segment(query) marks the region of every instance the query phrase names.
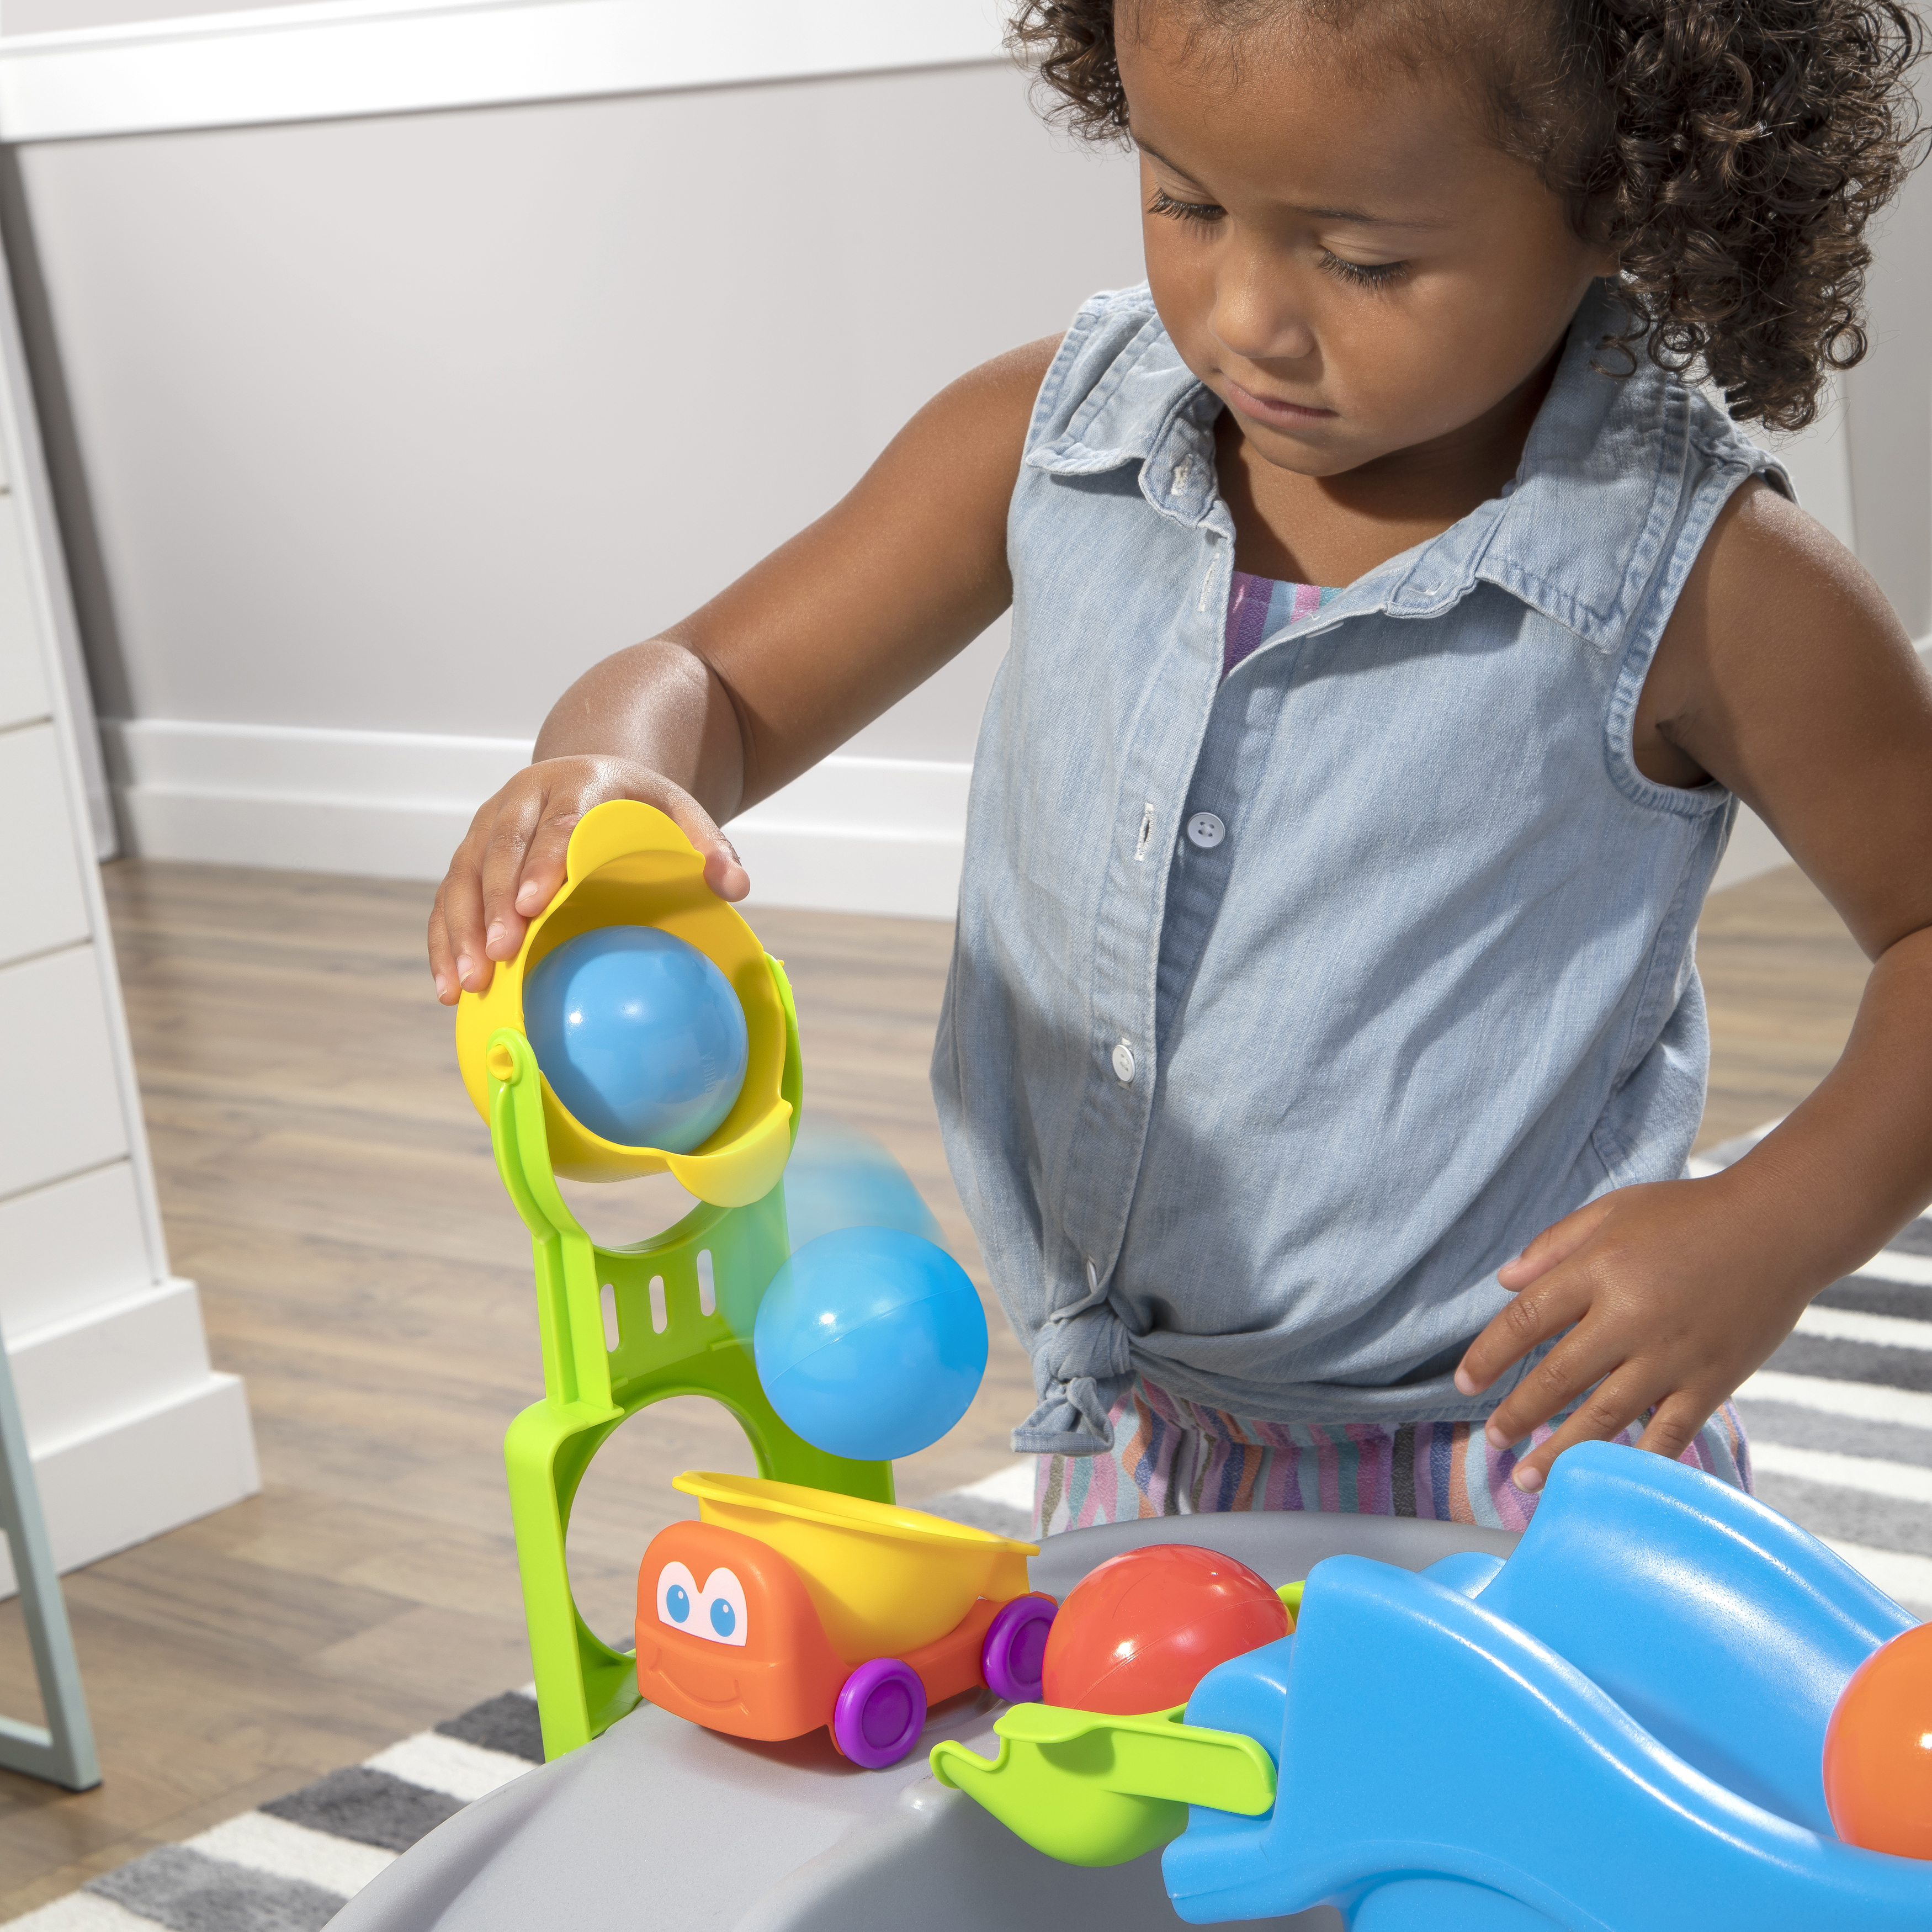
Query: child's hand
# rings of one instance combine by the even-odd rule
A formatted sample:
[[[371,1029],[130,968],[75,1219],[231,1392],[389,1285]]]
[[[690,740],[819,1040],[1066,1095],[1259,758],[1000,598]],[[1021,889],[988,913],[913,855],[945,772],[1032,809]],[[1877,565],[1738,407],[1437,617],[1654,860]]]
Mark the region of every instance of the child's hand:
[[[595,805],[616,797],[639,800],[667,814],[705,857],[705,881],[719,897],[734,902],[746,896],[750,882],[735,850],[709,814],[686,790],[640,764],[610,755],[549,758],[526,768],[479,808],[437,892],[429,922],[428,950],[438,998],[446,1005],[455,1004],[463,989],[480,994],[490,984],[495,963],[515,957],[530,921],[544,910],[563,880],[568,840],[578,821]]]
[[[1674,1458],[1690,1444],[1708,1418],[1784,1341],[1820,1280],[1776,1231],[1780,1217],[1752,1198],[1748,1178],[1736,1168],[1711,1178],[1628,1187],[1592,1203],[1544,1230],[1497,1278],[1516,1298],[1469,1346],[1455,1378],[1464,1394],[1478,1394],[1539,1343],[1564,1336],[1492,1413],[1487,1437],[1498,1448],[1520,1441],[1572,1404],[1579,1405],[1560,1430],[1516,1466],[1513,1480],[1526,1492],[1540,1489],[1556,1456],[1580,1440],[1610,1438],[1648,1414],[1638,1447]]]

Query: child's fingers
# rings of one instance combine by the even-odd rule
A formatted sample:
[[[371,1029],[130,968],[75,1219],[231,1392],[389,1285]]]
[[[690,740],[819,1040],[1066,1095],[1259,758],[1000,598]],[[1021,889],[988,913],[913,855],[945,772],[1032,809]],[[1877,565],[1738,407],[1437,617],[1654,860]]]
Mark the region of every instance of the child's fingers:
[[[505,933],[514,941],[506,951],[496,951],[493,941],[493,957],[514,958],[528,922],[544,910],[565,880],[569,837],[583,814],[573,804],[552,796],[528,841],[506,919]]]
[[[448,885],[447,878],[437,892],[428,923],[428,944],[430,964],[438,999],[446,1005],[455,1004],[460,996],[460,986],[444,905]]]
[[[1637,1448],[1675,1460],[1683,1456],[1725,1397],[1682,1389],[1659,1404],[1637,1444]]]
[[[526,769],[478,809],[437,893],[428,932],[430,962],[440,1000],[453,1004],[464,989],[479,994],[488,988],[496,962],[515,958],[530,922],[548,904],[563,880],[570,834],[586,811],[608,800],[628,797],[652,806],[672,819],[704,858],[706,884],[721,898],[734,902],[747,896],[751,882],[735,850],[710,814],[682,788],[634,763],[605,757],[548,760]]]
[[[1660,1394],[1644,1370],[1633,1364],[1606,1378],[1585,1397],[1560,1429],[1516,1464],[1511,1474],[1514,1486],[1527,1494],[1540,1490],[1555,1460],[1566,1450],[1583,1441],[1613,1439],[1652,1407]]]
[[[496,801],[493,800],[479,808],[436,893],[429,928],[430,962],[440,1000],[453,1004],[463,989],[479,992],[487,988],[494,970],[484,951],[483,898],[479,857]]]
[[[1515,1294],[1470,1345],[1455,1372],[1455,1386],[1465,1396],[1479,1394],[1534,1347],[1558,1334],[1579,1319],[1588,1306],[1588,1285],[1560,1274],[1547,1276]]]
[[[706,884],[717,896],[733,902],[743,898],[749,891],[749,878],[732,844],[712,818],[692,795],[674,783],[639,766],[625,767],[628,776],[621,790],[602,788],[580,809],[604,797],[624,795],[652,806],[671,819],[704,859]],[[557,876],[561,880],[562,868],[560,859]]]
[[[1490,1443],[1498,1449],[1522,1441],[1540,1426],[1589,1396],[1590,1391],[1624,1370],[1633,1352],[1600,1322],[1582,1318],[1582,1310],[1577,1324],[1532,1367],[1490,1416],[1484,1431]]]
[[[513,959],[520,946],[527,920],[518,909],[519,893],[533,838],[554,804],[542,766],[535,766],[498,795],[496,814],[484,839],[481,859],[484,958],[487,962]],[[574,824],[580,813],[572,812],[569,822]]]
[[[1541,1232],[1520,1254],[1498,1271],[1498,1282],[1513,1291],[1525,1288],[1578,1250],[1589,1239],[1611,1210],[1612,1197],[1605,1196],[1570,1214]]]

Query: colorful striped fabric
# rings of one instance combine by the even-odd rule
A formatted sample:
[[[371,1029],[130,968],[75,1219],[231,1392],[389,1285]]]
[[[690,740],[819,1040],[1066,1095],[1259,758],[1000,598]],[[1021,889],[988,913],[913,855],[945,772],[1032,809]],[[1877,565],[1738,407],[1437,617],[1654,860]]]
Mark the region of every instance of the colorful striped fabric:
[[[1036,1535],[1151,1516],[1234,1510],[1291,1510],[1420,1516],[1520,1532],[1526,1525],[1538,1501],[1510,1481],[1519,1453],[1490,1448],[1480,1425],[1464,1422],[1402,1425],[1294,1425],[1244,1420],[1181,1400],[1138,1379],[1112,1411],[1114,1446],[1112,1454],[1078,1458],[1056,1455],[1039,1457],[1034,1511]],[[1727,1402],[1681,1459],[1748,1491],[1751,1487],[1748,1447],[1735,1409]],[[1546,1442],[1563,1418],[1535,1432],[1533,1443]],[[1616,1439],[1631,1442],[1642,1430],[1638,1425]]]
[[[1234,574],[1226,622],[1223,674],[1227,675],[1271,633],[1312,616],[1340,593],[1336,589],[1269,579],[1237,571]]]

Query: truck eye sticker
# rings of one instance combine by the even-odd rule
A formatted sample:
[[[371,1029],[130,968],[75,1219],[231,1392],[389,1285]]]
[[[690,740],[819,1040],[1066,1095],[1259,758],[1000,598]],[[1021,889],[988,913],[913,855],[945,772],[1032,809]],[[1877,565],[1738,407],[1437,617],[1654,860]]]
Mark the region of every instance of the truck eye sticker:
[[[658,1621],[675,1628],[688,1629],[692,1627],[692,1614],[700,1594],[688,1568],[682,1563],[674,1562],[664,1565],[658,1580],[656,1594]]]
[[[730,1568],[713,1570],[700,1590],[688,1568],[680,1562],[665,1564],[658,1579],[656,1593],[657,1612],[660,1622],[709,1641],[742,1647],[746,1642],[748,1619],[744,1588]]]

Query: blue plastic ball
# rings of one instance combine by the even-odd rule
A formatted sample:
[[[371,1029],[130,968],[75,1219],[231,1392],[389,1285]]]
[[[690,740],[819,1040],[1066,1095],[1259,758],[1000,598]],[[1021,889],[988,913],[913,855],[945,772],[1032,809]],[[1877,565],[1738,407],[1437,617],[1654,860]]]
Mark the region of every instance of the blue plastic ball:
[[[802,1245],[774,1276],[756,1315],[752,1342],[760,1380],[775,1410],[798,1435],[826,1452],[860,1460],[888,1460],[910,1455],[938,1440],[963,1417],[981,1382],[988,1354],[988,1329],[977,1294],[963,1268],[934,1244],[896,1228],[857,1227],[827,1233]]]
[[[616,925],[580,934],[546,955],[526,977],[524,990],[525,1029],[539,1066],[560,1102],[586,1129],[611,1142],[688,1154],[712,1136],[735,1104],[744,1080],[749,1046],[744,1010],[725,976],[708,956],[683,940],[654,928]]]

